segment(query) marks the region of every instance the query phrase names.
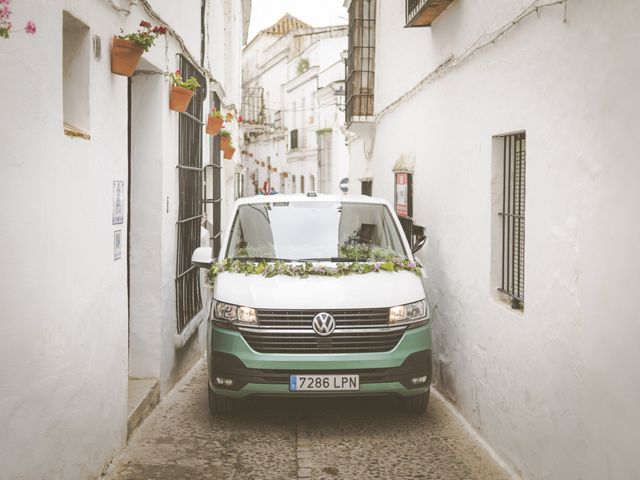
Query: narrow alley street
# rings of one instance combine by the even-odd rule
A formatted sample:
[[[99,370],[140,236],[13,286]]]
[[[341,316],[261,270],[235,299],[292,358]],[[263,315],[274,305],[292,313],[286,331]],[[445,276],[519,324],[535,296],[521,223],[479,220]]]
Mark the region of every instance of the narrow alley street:
[[[126,449],[114,462],[106,478],[110,480],[131,479],[279,479],[302,478],[321,479],[402,478],[447,480],[500,479],[508,478],[471,437],[438,396],[433,394],[426,415],[417,416],[395,411],[392,400],[379,398],[359,399],[254,399],[243,404],[238,412],[228,416],[210,416],[207,408],[206,365],[203,359],[168,396],[132,436]]]

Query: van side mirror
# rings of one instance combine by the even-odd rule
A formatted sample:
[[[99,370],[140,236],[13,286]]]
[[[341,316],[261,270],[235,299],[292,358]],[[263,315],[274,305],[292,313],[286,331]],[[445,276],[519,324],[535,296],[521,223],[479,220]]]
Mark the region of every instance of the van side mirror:
[[[209,268],[213,265],[214,261],[213,256],[213,251],[211,247],[200,247],[195,249],[192,255],[191,260],[192,265],[201,268]]]
[[[411,249],[412,253],[415,253],[419,251],[425,244],[427,239],[426,235],[421,235],[416,239],[415,243]]]

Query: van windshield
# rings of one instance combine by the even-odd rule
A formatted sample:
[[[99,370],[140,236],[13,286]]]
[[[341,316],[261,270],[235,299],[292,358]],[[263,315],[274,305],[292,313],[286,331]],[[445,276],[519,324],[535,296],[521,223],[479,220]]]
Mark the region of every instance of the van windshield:
[[[305,201],[301,202],[277,202],[242,205],[238,209],[230,234],[226,257],[231,258],[258,261],[264,260],[299,261],[374,261],[392,258],[407,258],[398,230],[389,210],[386,205],[350,202]]]

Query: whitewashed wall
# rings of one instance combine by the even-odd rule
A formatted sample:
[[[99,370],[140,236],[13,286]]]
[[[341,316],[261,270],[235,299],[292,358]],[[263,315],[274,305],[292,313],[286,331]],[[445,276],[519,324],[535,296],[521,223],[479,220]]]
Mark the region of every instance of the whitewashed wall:
[[[0,66],[12,75],[0,75],[0,148],[0,197],[3,203],[0,237],[0,305],[0,422],[4,431],[0,437],[0,478],[23,479],[72,479],[95,478],[125,442],[127,431],[127,376],[158,377],[165,393],[202,352],[205,333],[196,334],[186,347],[175,349],[175,222],[177,218],[177,161],[178,115],[168,109],[169,80],[162,74],[177,68],[178,41],[170,37],[161,38],[140,64],[151,73],[138,74],[133,78],[132,101],[135,124],[132,130],[132,233],[131,270],[132,362],[128,361],[127,260],[127,217],[122,225],[111,225],[113,180],[127,181],[127,79],[110,74],[110,38],[122,28],[129,33],[144,19],[157,24],[141,7],[122,0],[113,3],[132,10],[128,16],[113,9],[108,2],[71,0],[37,1],[12,4],[15,22],[35,19],[39,31],[32,37],[18,32],[0,43]],[[71,138],[63,133],[62,90],[62,10],[66,10],[90,27],[90,34],[102,37],[102,59],[90,58],[90,140]],[[196,59],[200,56],[200,1],[191,0],[177,11],[174,2],[155,0],[150,5],[181,36]],[[122,230],[122,258],[114,261],[114,230]],[[239,80],[225,101],[239,103]],[[242,24],[237,15],[240,2],[233,0],[234,22]],[[224,0],[214,0],[210,8],[221,12]],[[241,33],[228,48],[240,51]],[[240,76],[238,53],[231,65]]]
[[[392,166],[402,153],[415,154],[415,220],[426,227],[429,243],[421,255],[428,273],[434,316],[436,384],[515,472],[527,479],[628,479],[640,477],[640,461],[635,453],[640,397],[639,353],[636,346],[640,325],[633,299],[640,286],[640,228],[635,220],[640,204],[638,114],[640,95],[635,87],[640,69],[638,50],[640,7],[636,2],[586,0],[567,3],[566,14],[562,5],[538,11],[465,63],[445,72],[399,108],[380,118],[371,161],[364,160],[361,140],[352,143],[352,179],[374,173],[373,194],[393,200]],[[390,2],[378,2],[375,109],[379,112],[450,56],[460,54],[483,33],[493,31],[519,14],[530,1],[486,1],[470,2],[455,1],[430,28],[404,29],[404,10],[394,9]],[[527,151],[525,310],[521,315],[495,299],[491,276],[492,136],[526,129]]]
[[[255,191],[250,176],[258,180],[259,189],[263,187],[265,180],[269,179],[272,186],[280,193],[299,193],[301,189],[301,177],[305,177],[305,192],[309,191],[313,183],[318,190],[317,130],[321,128],[333,128],[332,144],[334,164],[332,172],[335,177],[335,194],[338,190],[339,175],[348,176],[348,152],[344,144],[344,134],[340,128],[344,121],[344,116],[333,102],[323,99],[322,105],[317,96],[318,90],[336,80],[344,79],[344,66],[339,55],[347,46],[346,29],[333,27],[333,39],[322,28],[323,34],[311,35],[306,32],[291,32],[288,36],[279,37],[272,35],[259,34],[243,51],[243,67],[245,87],[264,87],[265,108],[272,117],[277,110],[281,110],[281,122],[286,131],[266,132],[257,137],[252,137],[251,142],[245,145],[243,163],[247,172],[245,194],[251,194]],[[289,130],[298,128],[303,133],[306,147],[295,151],[289,150]],[[298,64],[301,59],[307,60],[310,68],[302,74],[298,74]],[[266,168],[267,158],[271,159],[271,164],[278,172],[268,172]],[[286,171],[289,175],[284,180],[284,190],[281,174]],[[254,127],[248,125],[243,131],[255,131]]]

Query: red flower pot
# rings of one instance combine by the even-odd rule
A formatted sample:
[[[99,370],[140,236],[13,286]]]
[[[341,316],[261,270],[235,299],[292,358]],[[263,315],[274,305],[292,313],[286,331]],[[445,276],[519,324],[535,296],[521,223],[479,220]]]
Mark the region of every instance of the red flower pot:
[[[230,146],[225,150],[224,151],[224,159],[228,159],[227,160],[232,158],[234,153],[236,149],[235,148]]]
[[[217,135],[220,130],[221,130],[223,123],[223,119],[215,117],[210,115],[208,118],[206,129],[206,133],[210,135]]]
[[[220,148],[225,151],[232,147],[230,142],[231,142],[230,138],[226,137],[221,137],[220,140]]]
[[[194,91],[181,87],[173,85],[171,90],[170,99],[170,109],[177,112],[185,112],[194,94]]]
[[[133,75],[141,57],[144,51],[142,47],[131,41],[119,38],[114,36],[112,40],[111,59],[111,71],[115,74],[129,77]]]

